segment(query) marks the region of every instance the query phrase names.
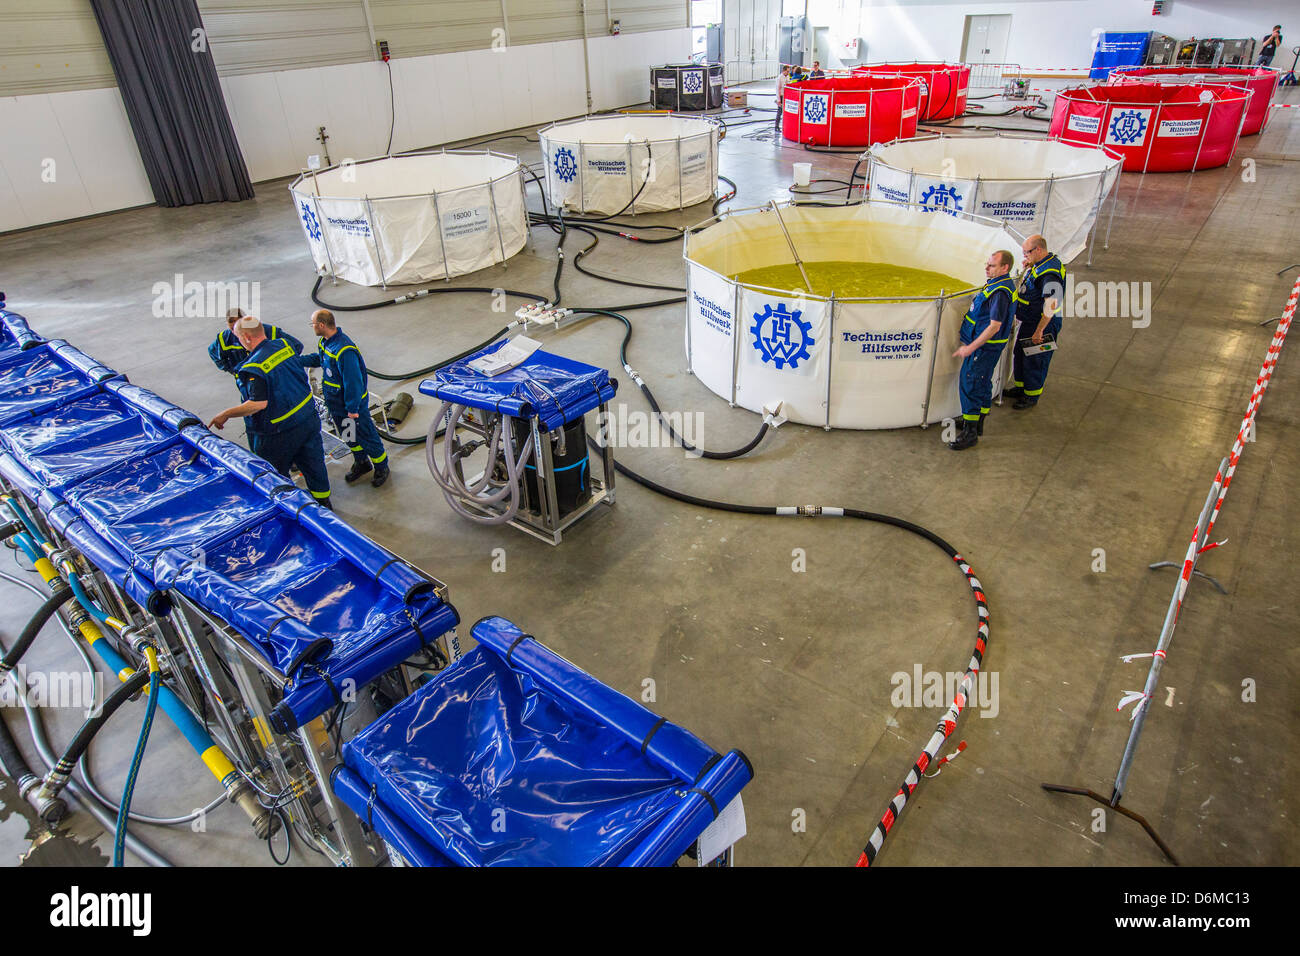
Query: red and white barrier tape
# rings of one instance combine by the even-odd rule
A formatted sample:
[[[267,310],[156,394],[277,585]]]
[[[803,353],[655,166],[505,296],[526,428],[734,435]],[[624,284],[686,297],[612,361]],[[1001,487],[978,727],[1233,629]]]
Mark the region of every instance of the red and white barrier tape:
[[[1300,109],[1300,104],[1271,104],[1271,108],[1278,109]]]
[[[1224,542],[1200,544],[1201,540],[1209,540],[1245,445],[1251,439],[1255,418],[1269,383],[1300,300],[1300,278],[1297,278],[1267,352],[1230,454],[1227,468],[1216,473],[1214,483],[1219,489],[1202,538],[1199,526],[1199,517],[1181,567],[1177,589],[1174,616],[1175,624],[1180,613],[1195,566],[1198,555]],[[1125,691],[1117,707],[1117,711],[1136,701],[1137,705],[1130,716],[1132,721],[1147,704],[1150,696],[1141,691]],[[1124,655],[1125,662],[1144,657],[1166,658],[1165,651],[1158,649],[1152,654]]]
[[[1206,528],[1207,540],[1212,532],[1245,444],[1253,439],[1253,428],[1256,414],[1267,389],[1283,345],[1300,301],[1300,278],[1297,278],[1266,354],[1249,401],[1246,412],[1229,456],[1227,473],[1222,476],[1222,485]]]

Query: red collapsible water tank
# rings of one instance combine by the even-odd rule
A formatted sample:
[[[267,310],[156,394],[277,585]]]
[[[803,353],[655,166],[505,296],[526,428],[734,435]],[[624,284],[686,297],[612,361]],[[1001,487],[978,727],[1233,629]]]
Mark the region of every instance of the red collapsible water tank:
[[[917,78],[898,75],[837,75],[829,77],[787,84],[784,89],[782,131],[785,138],[804,144],[827,146],[864,146],[915,136],[923,82]]]
[[[1227,164],[1234,153],[1251,93],[1237,86],[1169,85],[1148,82],[1073,88],[1057,93],[1049,135],[1068,143],[1109,147],[1124,157],[1124,172],[1175,172],[1213,168]]]
[[[869,64],[853,68],[854,73],[877,75],[898,75],[919,78],[923,81],[920,121],[928,121],[953,119],[965,112],[971,68],[965,64],[906,62]]]
[[[1109,80],[1111,84],[1142,82],[1167,84],[1232,85],[1243,86],[1251,91],[1252,95],[1241,132],[1243,136],[1258,134],[1266,128],[1270,117],[1272,100],[1279,83],[1279,72],[1267,67],[1224,66],[1215,68],[1183,67],[1125,67],[1112,70]]]

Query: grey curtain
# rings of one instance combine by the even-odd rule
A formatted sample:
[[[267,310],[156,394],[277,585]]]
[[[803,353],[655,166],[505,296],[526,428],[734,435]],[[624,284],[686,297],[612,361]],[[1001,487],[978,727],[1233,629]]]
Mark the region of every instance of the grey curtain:
[[[253,198],[254,192],[230,119],[206,38],[197,52],[193,31],[203,28],[196,0],[91,0],[157,204],[168,207]]]

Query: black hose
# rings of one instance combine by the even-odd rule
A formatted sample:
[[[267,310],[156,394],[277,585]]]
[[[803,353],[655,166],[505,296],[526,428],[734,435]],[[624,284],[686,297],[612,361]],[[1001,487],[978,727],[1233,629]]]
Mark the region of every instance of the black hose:
[[[24,757],[2,716],[0,716],[0,771],[22,789],[24,785],[33,782],[36,778]]]
[[[637,383],[659,421],[667,430],[672,438],[684,449],[706,459],[717,460],[733,459],[743,456],[758,446],[769,430],[769,424],[764,422],[758,432],[750,442],[741,448],[725,452],[715,452],[697,448],[678,435],[669,422],[664,416],[648,385],[638,378]],[[613,310],[597,309],[574,310],[576,314],[584,314],[615,319],[623,324],[625,330],[619,351],[621,364],[626,368],[630,368],[627,352],[633,330],[630,320]]]
[[[15,643],[0,659],[0,676],[14,669],[35,640],[40,631],[59,608],[73,597],[72,590],[59,582],[53,586],[57,588],[33,615]]]
[[[618,473],[657,493],[688,504],[711,509],[745,514],[783,516],[776,506],[747,505],[704,498],[675,490],[643,476],[616,461],[615,466]],[[957,557],[959,552],[937,534],[917,524],[895,516],[856,509],[828,509],[818,506],[804,506],[799,509],[800,516],[816,517],[821,516],[839,516],[841,510],[844,517],[848,517],[891,525],[920,536],[939,547],[951,558]],[[588,442],[595,451],[604,451],[594,436],[588,435]]]
[[[145,666],[135,671],[110,694],[103,702],[98,713],[86,720],[82,725],[55,766],[54,772],[69,776],[95,736],[116,710],[142,690],[149,683],[149,671]]]
[[[543,301],[544,297],[533,293],[507,289],[483,287],[432,287],[382,301],[357,305],[336,305],[323,301],[318,294],[325,276],[319,275],[311,293],[311,299],[317,305],[332,312],[357,312],[389,306],[427,295],[459,293],[477,293],[502,294],[535,302]]]

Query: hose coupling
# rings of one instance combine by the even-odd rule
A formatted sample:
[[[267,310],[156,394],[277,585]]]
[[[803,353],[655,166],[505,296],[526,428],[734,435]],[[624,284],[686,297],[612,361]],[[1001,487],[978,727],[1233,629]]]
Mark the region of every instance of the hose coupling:
[[[26,776],[19,783],[19,793],[36,811],[42,820],[50,827],[56,826],[68,813],[67,805],[60,795],[70,776],[51,771],[44,780],[31,775]]]
[[[280,822],[279,817],[260,805],[256,799],[252,787],[241,777],[236,774],[232,774],[226,786],[229,801],[240,807],[249,818],[252,827],[258,839],[265,839],[279,830]]]

